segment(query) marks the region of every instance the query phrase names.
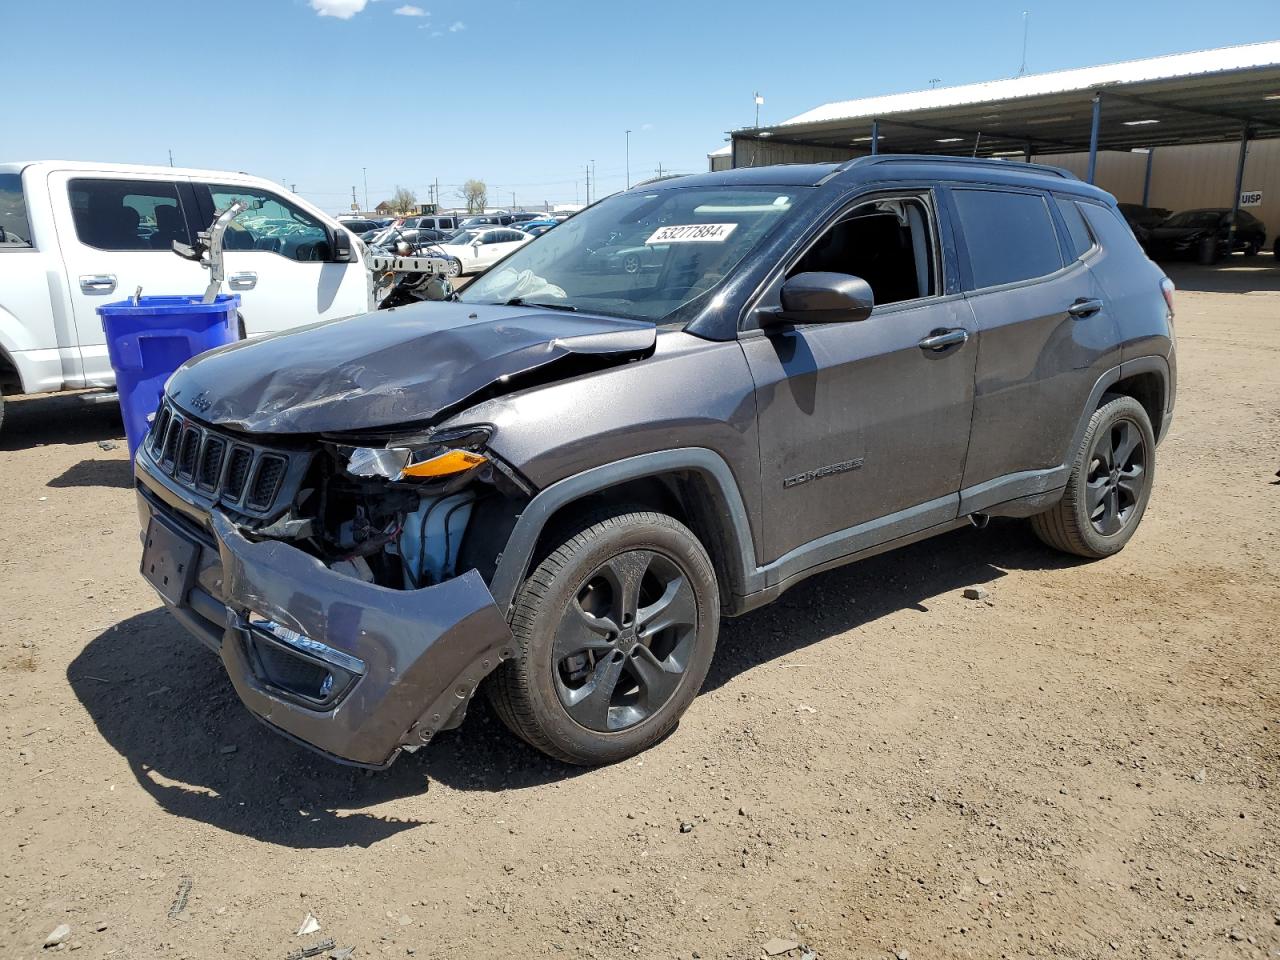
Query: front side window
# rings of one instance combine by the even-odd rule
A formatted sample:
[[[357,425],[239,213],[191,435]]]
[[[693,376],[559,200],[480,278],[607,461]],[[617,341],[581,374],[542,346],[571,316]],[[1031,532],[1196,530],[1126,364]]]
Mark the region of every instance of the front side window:
[[[85,245],[108,251],[171,251],[174,240],[184,243],[192,243],[177,184],[169,182],[75,178],[68,182],[69,199],[77,237]]]
[[[215,211],[223,211],[237,199],[247,201],[251,207],[235,219],[224,236],[224,249],[229,250],[254,250],[273,253],[295,261],[327,261],[333,259],[328,230],[313,216],[272,193],[252,188],[212,185],[208,187]]]
[[[1034,279],[1054,273],[1064,266],[1055,228],[1043,195],[990,190],[956,189],[953,194],[968,253],[975,289]]]
[[[622,193],[606,199],[531,242],[524,243],[499,266],[470,284],[461,294],[462,301],[475,303],[540,302],[587,311],[664,323],[680,323],[692,318],[711,294],[771,232],[790,217],[803,195],[806,200],[813,188],[787,186],[696,187],[691,186]]]
[[[22,183],[20,174],[12,173],[0,174],[0,250],[25,249],[32,247],[30,230]]]
[[[788,272],[787,277],[806,272],[834,272],[860,277],[870,285],[876,306],[922,298],[938,293],[933,242],[928,209],[919,197],[878,199],[855,207],[819,238]]]

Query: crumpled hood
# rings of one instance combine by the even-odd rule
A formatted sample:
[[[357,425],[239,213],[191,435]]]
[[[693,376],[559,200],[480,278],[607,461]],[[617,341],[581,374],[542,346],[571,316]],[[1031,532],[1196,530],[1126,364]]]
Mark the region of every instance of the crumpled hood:
[[[206,422],[252,433],[339,433],[423,422],[459,406],[493,385],[575,355],[592,355],[626,360],[646,356],[654,347],[657,332],[653,323],[533,308],[442,302],[423,303],[336,321],[329,321],[212,351],[183,365],[168,382],[168,395],[181,407]]]

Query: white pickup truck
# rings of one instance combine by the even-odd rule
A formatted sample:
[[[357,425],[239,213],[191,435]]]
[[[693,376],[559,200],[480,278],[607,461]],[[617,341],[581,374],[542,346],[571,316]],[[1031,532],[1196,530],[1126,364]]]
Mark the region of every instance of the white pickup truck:
[[[238,217],[224,237],[226,286],[241,296],[241,336],[263,334],[315,321],[365,313],[371,309],[368,275],[358,241],[347,231],[347,243],[333,243],[343,226],[308,203],[267,180],[236,173],[167,167],[55,161],[26,163],[0,163],[0,419],[4,393],[38,393],[115,384],[97,306],[131,296],[140,285],[144,295],[201,294],[210,280],[207,269],[172,252],[173,240],[192,245],[196,232],[208,229],[217,212],[241,198],[253,208]],[[340,247],[349,252],[343,260],[333,252]]]

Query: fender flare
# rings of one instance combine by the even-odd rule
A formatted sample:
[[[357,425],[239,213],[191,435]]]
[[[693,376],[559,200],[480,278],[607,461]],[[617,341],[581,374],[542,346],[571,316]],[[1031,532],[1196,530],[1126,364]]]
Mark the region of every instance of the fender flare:
[[[517,592],[526,575],[539,539],[549,520],[564,505],[627,481],[675,473],[697,473],[707,482],[723,509],[725,554],[733,586],[748,594],[760,588],[763,580],[756,566],[754,543],[744,502],[734,475],[722,457],[710,449],[691,447],[648,453],[592,468],[553,483],[534,496],[520,515],[501,555],[489,588],[500,609],[509,612]]]
[[[1062,461],[1065,466],[1071,464],[1082,442],[1090,420],[1108,389],[1116,383],[1137,374],[1155,372],[1161,381],[1161,410],[1166,415],[1162,417],[1162,433],[1169,421],[1168,412],[1170,369],[1167,359],[1156,354],[1125,361],[1103,373],[1093,387],[1069,446]],[[1163,437],[1157,436],[1157,442]]]

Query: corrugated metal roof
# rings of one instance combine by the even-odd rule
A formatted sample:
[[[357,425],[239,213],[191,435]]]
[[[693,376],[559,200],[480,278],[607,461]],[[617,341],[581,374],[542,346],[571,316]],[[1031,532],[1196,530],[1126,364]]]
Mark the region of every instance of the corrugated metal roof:
[[[957,86],[828,103],[794,117],[772,128],[779,129],[795,125],[888,116],[900,113],[1010,100],[1077,91],[1088,91],[1136,83],[1202,76],[1260,67],[1280,66],[1280,40],[1192,52]]]

